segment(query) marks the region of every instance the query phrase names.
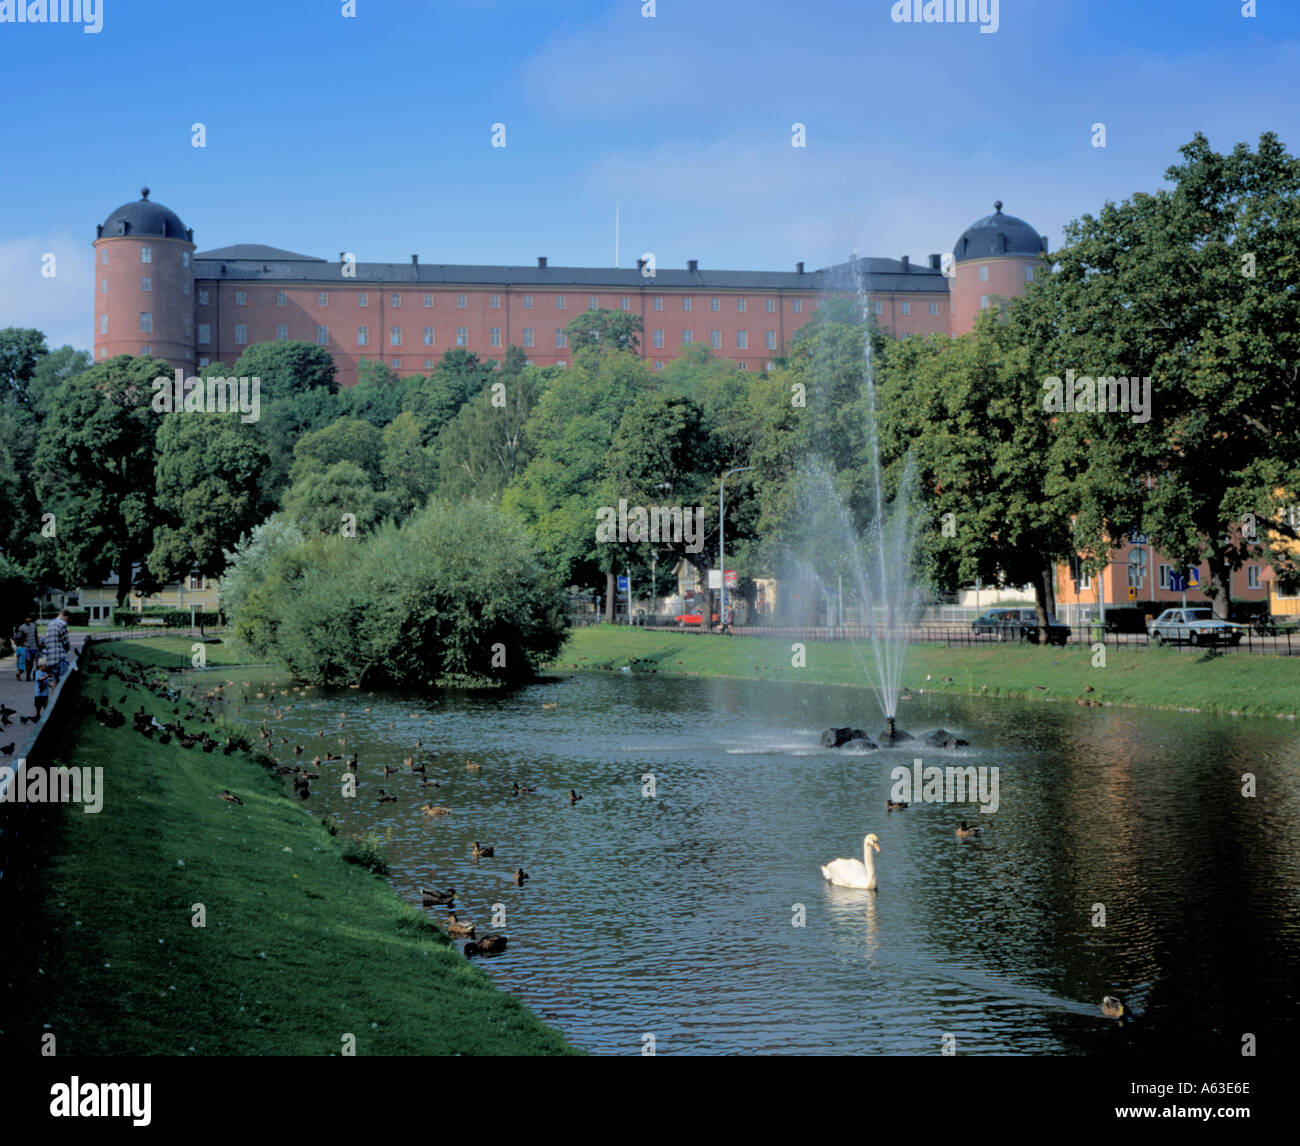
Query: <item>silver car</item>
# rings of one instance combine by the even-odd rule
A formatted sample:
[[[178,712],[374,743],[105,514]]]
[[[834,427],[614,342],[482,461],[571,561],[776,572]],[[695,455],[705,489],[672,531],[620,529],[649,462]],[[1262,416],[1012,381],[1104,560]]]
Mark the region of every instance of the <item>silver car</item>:
[[[1221,644],[1236,645],[1242,640],[1243,626],[1217,619],[1210,608],[1174,608],[1165,610],[1150,626],[1148,633],[1152,644],[1171,643],[1189,643],[1196,646]]]

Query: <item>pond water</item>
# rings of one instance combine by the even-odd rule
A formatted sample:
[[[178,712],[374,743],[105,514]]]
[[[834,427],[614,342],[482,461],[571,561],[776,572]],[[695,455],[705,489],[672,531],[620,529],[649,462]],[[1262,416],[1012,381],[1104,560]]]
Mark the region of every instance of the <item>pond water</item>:
[[[339,818],[344,830],[388,833],[392,884],[416,905],[419,886],[455,887],[457,913],[488,931],[494,904],[504,904],[509,950],[480,964],[493,979],[593,1053],[640,1054],[647,1034],[660,1054],[792,1053],[937,1054],[950,1035],[959,1054],[1090,1054],[1205,1053],[1238,1057],[1244,1033],[1264,1040],[1295,1029],[1300,982],[1299,733],[1291,722],[922,695],[900,704],[899,726],[920,734],[944,726],[972,743],[953,750],[902,747],[860,755],[820,748],[817,736],[826,725],[854,724],[875,732],[882,723],[866,690],[593,672],[499,693],[446,692],[421,698],[354,691],[229,700],[231,714],[270,722],[276,756],[357,751],[361,784],[356,800],[340,796],[341,763],[325,764],[308,806]],[[997,766],[998,811],[981,815],[977,804],[923,803],[889,814],[890,770],[919,758],[928,765]],[[860,857],[865,833],[879,836],[877,891],[830,887],[819,865],[839,856]],[[1102,995],[1124,995],[1136,1017],[1122,1024],[1099,1015]],[[424,761],[435,791],[401,764],[408,754]],[[980,822],[979,840],[957,839],[961,819]],[[473,859],[473,840],[496,847],[494,858]],[[1255,776],[1256,797],[1242,797],[1243,774]],[[450,815],[426,817],[424,803],[450,807]],[[510,877],[520,865],[532,876],[522,889]],[[536,793],[511,795],[513,780]],[[381,786],[399,800],[379,803]]]

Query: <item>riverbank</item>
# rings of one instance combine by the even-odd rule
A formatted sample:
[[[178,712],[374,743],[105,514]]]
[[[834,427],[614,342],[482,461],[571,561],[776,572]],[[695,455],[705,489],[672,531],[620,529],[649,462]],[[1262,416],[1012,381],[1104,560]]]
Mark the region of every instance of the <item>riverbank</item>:
[[[1300,658],[1192,653],[1163,649],[1107,648],[1105,667],[1094,667],[1090,647],[1043,648],[1028,645],[944,646],[915,643],[905,650],[902,686],[915,691],[1230,714],[1295,717],[1300,696]],[[692,633],[659,632],[623,626],[596,626],[574,630],[551,668],[556,671],[575,670],[652,672],[664,674],[720,676],[864,688],[863,660],[871,666],[871,649],[867,642],[805,642],[804,667],[795,667],[791,640]]]
[[[355,1053],[366,1055],[519,1055],[579,1053],[561,1036],[467,961],[426,914],[404,903],[382,878],[343,860],[345,842],[287,794],[284,782],[247,753],[186,749],[97,721],[92,708],[104,698],[128,717],[142,706],[160,722],[180,720],[219,739],[248,730],[199,723],[190,693],[220,682],[207,674],[194,674],[180,699],[166,699],[141,684],[99,676],[111,654],[141,660],[184,650],[165,648],[160,642],[122,642],[98,647],[85,673],[75,675],[38,764],[103,769],[103,810],[89,815],[76,805],[22,805],[22,852],[7,878],[4,910],[23,938],[5,957],[6,998],[0,1043],[23,1055],[39,1053],[42,1038],[53,1034],[57,1054],[339,1055],[355,1035]],[[243,803],[221,799],[226,789]]]

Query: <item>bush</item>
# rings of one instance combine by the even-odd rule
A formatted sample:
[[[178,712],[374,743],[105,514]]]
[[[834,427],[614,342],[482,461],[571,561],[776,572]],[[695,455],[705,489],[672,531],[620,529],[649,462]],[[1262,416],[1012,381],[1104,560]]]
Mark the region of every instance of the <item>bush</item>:
[[[389,866],[383,845],[378,835],[372,832],[362,836],[354,837],[348,840],[343,852],[344,861],[361,867],[378,875],[388,875]]]

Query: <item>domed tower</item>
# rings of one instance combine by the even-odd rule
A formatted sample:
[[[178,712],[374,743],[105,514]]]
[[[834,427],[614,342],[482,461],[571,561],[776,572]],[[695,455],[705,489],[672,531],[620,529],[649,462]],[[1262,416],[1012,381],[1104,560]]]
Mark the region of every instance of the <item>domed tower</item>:
[[[1040,272],[1040,257],[1047,249],[1047,240],[1022,219],[1003,214],[1001,200],[994,202],[995,212],[976,221],[959,238],[953,250],[954,261],[950,292],[951,306],[950,331],[953,336],[971,331],[982,310],[994,306],[996,299],[1014,297],[1023,293],[1027,284]]]
[[[194,365],[194,278],[192,233],[173,211],[149,199],[149,187],[144,187],[139,201],[120,205],[98,228],[94,247],[95,257],[94,355],[96,362],[121,354],[148,354],[190,371]]]

